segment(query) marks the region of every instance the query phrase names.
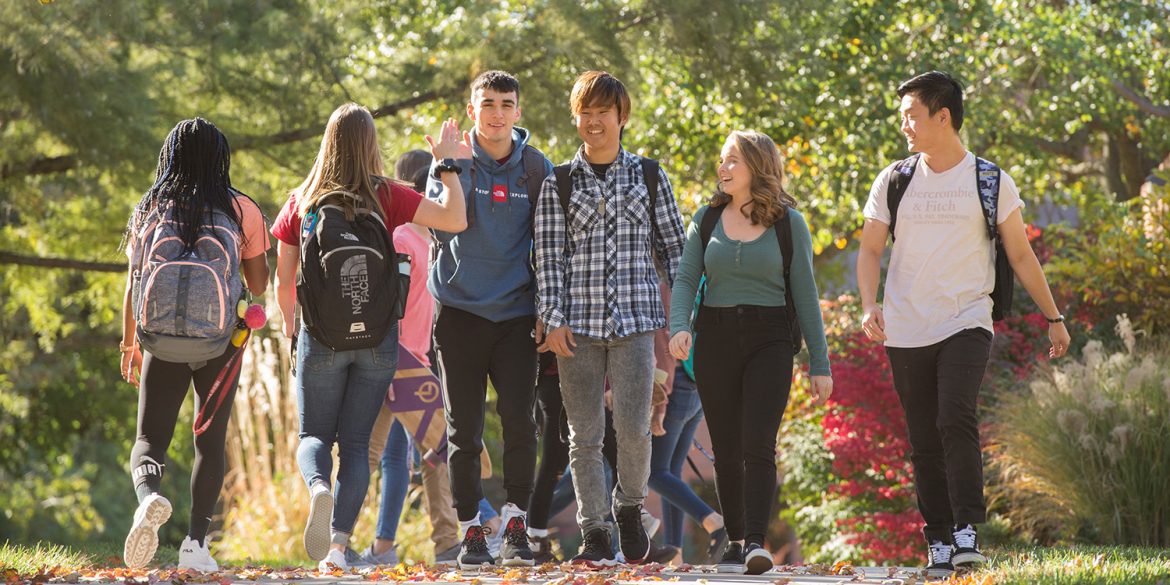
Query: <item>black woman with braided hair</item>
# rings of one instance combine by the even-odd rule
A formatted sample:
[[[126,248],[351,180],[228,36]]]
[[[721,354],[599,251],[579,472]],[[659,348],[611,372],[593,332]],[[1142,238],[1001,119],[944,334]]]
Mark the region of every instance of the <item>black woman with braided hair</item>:
[[[195,456],[191,481],[192,503],[188,533],[179,550],[179,568],[209,572],[219,570],[207,544],[207,535],[225,474],[225,438],[245,338],[239,334],[246,288],[257,296],[266,290],[269,273],[265,252],[270,248],[264,217],[257,203],[230,185],[230,148],[224,135],[209,121],[199,118],[180,121],[166,138],[160,153],[154,182],[134,208],[122,242],[130,263],[123,307],[123,335],[120,343],[122,379],[139,387],[136,440],[131,453],[130,467],[139,504],[125,544],[124,561],[129,568],[143,567],[151,561],[158,546],[158,528],[171,517],[172,504],[160,493],[166,455],[182,405],[193,382],[195,390]]]

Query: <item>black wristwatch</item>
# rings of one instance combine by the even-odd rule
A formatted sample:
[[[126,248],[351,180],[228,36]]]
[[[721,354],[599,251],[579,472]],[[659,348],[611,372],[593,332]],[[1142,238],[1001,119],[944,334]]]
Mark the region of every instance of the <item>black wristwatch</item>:
[[[461,169],[456,162],[455,159],[447,158],[439,160],[439,164],[435,165],[434,174],[437,179],[441,173],[448,172],[452,172],[458,175],[461,173]]]
[[[1061,323],[1065,321],[1065,318],[1063,314],[1058,314],[1057,318],[1048,318],[1046,315],[1045,317],[1048,323],[1053,324],[1057,323]]]

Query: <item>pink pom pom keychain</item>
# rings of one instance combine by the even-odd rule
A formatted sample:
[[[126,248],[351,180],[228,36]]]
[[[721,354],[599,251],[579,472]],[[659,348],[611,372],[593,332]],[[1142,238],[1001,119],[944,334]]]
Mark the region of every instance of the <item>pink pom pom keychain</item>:
[[[244,320],[247,327],[252,330],[256,330],[265,326],[267,319],[266,313],[263,306],[259,304],[252,304],[245,310]]]

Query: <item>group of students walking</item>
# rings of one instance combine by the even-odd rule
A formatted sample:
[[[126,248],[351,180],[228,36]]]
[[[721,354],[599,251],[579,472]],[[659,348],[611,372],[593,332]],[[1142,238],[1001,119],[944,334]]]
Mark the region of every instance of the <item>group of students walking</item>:
[[[823,404],[833,388],[808,225],[786,188],[781,154],[768,135],[733,131],[722,147],[714,194],[684,231],[669,177],[661,165],[621,147],[632,104],[623,82],[603,71],[583,72],[571,88],[570,107],[582,144],[570,162],[554,167],[520,126],[520,83],[507,72],[488,71],[473,81],[466,113],[475,128],[467,134],[450,118],[412,165],[401,161],[397,181],[386,179],[373,119],[367,109],[350,103],[332,113],[310,174],[289,196],[270,228],[277,241],[276,293],[285,334],[293,341],[300,427],[299,466],[309,493],[304,548],[322,567],[394,563],[394,538],[410,455],[405,430],[386,413],[401,347],[440,375],[448,438],[447,479],[431,470],[427,492],[433,525],[458,534],[435,538],[437,555],[468,568],[494,563],[519,567],[550,559],[547,523],[557,479],[570,474],[583,541],[573,563],[596,567],[659,559],[643,504],[651,486],[666,498],[666,545],[681,545],[682,512],[693,516],[712,536],[719,572],[760,574],[773,567],[764,541],[776,496],[776,436],[789,396],[794,356],[804,344],[809,352],[813,396]],[[1008,175],[964,149],[960,137],[963,89],[948,74],[930,71],[900,85],[902,130],[914,155],[881,171],[869,195],[857,267],[867,336],[885,343],[909,429],[915,481],[932,572],[983,561],[974,526],[986,520],[976,402],[990,346],[998,261],[1013,271],[1049,320],[1054,358],[1068,350],[1068,333],[1024,232],[1018,191]],[[246,329],[236,325],[236,300],[266,291],[268,239],[258,205],[230,185],[228,140],[209,122],[197,118],[176,125],[163,146],[154,184],[134,210],[124,239],[130,260],[121,345],[123,378],[140,387],[138,430],[130,466],[139,503],[126,543],[125,562],[133,568],[150,562],[172,505],[159,492],[164,456],[188,387],[194,381],[197,411],[206,419],[197,435],[190,530],[179,551],[179,567],[215,571],[206,536],[224,473],[224,441]],[[488,381],[495,390],[503,437],[504,504],[497,515],[485,499],[480,481]],[[704,504],[679,477],[695,428],[705,413],[711,439],[720,512]],[[348,547],[375,461],[383,461],[383,501],[376,541],[360,554]],[[876,299],[886,235],[896,236],[882,306]],[[538,436],[543,436],[542,469],[537,473]]]

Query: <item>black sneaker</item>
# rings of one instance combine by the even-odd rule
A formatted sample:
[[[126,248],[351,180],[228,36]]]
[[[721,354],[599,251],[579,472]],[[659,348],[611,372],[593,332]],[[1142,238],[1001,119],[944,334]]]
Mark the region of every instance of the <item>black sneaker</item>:
[[[618,532],[620,547],[627,564],[638,564],[644,561],[649,551],[649,541],[641,520],[641,505],[632,505],[622,507],[614,511]]]
[[[585,534],[581,550],[572,560],[573,565],[583,565],[593,568],[602,568],[612,566],[616,564],[608,530],[604,528],[595,528],[590,530]]]
[[[937,577],[944,578],[953,574],[955,569],[952,560],[953,546],[940,540],[929,541],[928,548],[928,565],[926,568],[926,575],[929,577]]]
[[[726,549],[728,542],[728,537],[725,528],[721,528],[710,533],[710,539],[708,545],[705,564],[717,564],[721,555]]]
[[[746,570],[746,574],[753,575],[759,575],[765,573],[773,568],[773,562],[772,555],[758,543],[753,542],[748,544],[744,550],[744,559]]]
[[[500,548],[500,561],[503,566],[534,566],[534,556],[529,544],[524,516],[514,516],[508,522],[503,535],[503,542]]]
[[[559,563],[560,559],[552,552],[552,542],[549,536],[530,536],[528,537],[535,564],[540,565],[548,563]]]
[[[979,549],[976,529],[972,524],[956,525],[953,534],[954,547],[952,563],[957,566],[987,565],[987,559]]]
[[[460,570],[479,569],[483,564],[494,565],[494,559],[489,552],[486,540],[486,535],[490,530],[482,526],[476,525],[468,528],[467,532],[461,546],[457,560]]]
[[[668,564],[678,555],[680,548],[670,545],[661,545],[650,539],[649,544],[649,549],[645,560],[648,562],[663,564]]]
[[[742,544],[735,542],[729,542],[722,557],[716,565],[716,573],[743,574],[746,570]]]

